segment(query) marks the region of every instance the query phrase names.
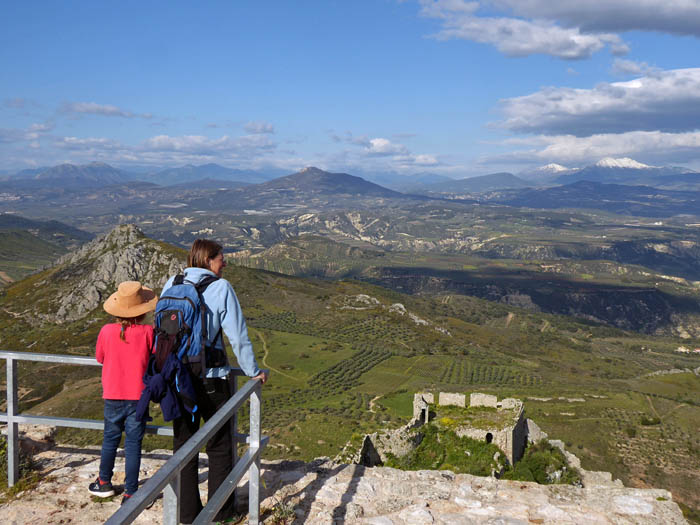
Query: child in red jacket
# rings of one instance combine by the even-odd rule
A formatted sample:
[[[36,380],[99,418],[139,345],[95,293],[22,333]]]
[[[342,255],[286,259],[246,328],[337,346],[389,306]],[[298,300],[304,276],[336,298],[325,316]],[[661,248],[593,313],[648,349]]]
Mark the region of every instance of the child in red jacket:
[[[152,290],[144,287],[138,281],[127,281],[120,284],[117,291],[108,298],[104,305],[105,311],[115,317],[115,322],[104,325],[99,334],[96,346],[96,360],[103,364],[102,375],[104,406],[104,431],[99,472],[99,477],[87,487],[91,494],[101,497],[111,496],[115,493],[111,482],[116,453],[123,431],[125,435],[126,476],[123,503],[137,491],[141,456],[141,445],[145,430],[145,421],[138,419],[135,415],[137,404],[144,386],[143,377],[153,346],[153,326],[141,324],[146,314],[154,310],[158,298]]]

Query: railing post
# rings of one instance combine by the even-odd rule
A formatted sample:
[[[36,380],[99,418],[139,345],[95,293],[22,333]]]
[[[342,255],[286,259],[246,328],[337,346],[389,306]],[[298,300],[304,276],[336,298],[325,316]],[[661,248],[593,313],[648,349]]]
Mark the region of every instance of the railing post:
[[[232,461],[231,470],[235,467],[238,462],[238,411],[235,411],[231,419],[230,426],[231,424],[232,454]],[[237,386],[237,374],[231,373],[229,376],[229,383],[231,391],[231,398],[235,395],[238,389]],[[235,488],[232,496],[235,508],[237,496]]]
[[[163,489],[163,525],[179,525],[180,521],[180,507],[179,503],[180,495],[180,481],[181,477],[179,472],[170,483]]]
[[[7,403],[7,436],[8,486],[12,487],[19,481],[19,454],[18,425],[14,420],[14,416],[19,412],[18,407],[17,382],[17,364],[16,360],[8,357],[6,360],[6,368],[7,374],[6,379]]]
[[[249,525],[258,525],[259,521],[260,501],[260,450],[261,428],[261,384],[259,380],[250,397],[250,434],[249,443],[250,449],[256,451],[256,457],[249,469]]]

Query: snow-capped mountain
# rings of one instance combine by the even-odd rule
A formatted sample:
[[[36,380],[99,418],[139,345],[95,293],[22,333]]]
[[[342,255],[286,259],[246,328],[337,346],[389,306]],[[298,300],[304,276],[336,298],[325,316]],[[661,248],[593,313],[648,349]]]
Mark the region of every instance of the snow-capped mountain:
[[[584,181],[630,185],[641,185],[667,189],[700,190],[700,173],[694,172],[685,168],[667,166],[663,167],[648,165],[627,157],[619,158],[606,157],[592,165],[582,168],[560,173],[551,181],[558,184],[570,184],[575,182]]]
[[[619,168],[640,169],[644,169],[655,168],[655,166],[644,164],[633,159],[627,157],[619,158],[605,157],[594,164],[598,167],[609,168]]]

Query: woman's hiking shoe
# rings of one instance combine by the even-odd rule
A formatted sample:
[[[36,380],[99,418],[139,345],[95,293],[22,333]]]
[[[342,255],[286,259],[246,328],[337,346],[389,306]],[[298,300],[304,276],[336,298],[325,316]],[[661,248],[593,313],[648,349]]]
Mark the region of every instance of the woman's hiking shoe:
[[[111,482],[103,482],[98,478],[88,486],[88,490],[92,495],[103,498],[113,496],[115,492]]]

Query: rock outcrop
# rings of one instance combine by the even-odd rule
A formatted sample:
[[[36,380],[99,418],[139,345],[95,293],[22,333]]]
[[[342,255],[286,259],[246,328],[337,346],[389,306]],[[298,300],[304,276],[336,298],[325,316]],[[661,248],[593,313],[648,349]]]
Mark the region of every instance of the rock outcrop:
[[[388,468],[367,468],[357,465],[335,465],[323,457],[310,463],[295,461],[262,462],[262,508],[263,523],[390,525],[427,524],[581,524],[686,524],[681,512],[667,490],[596,486],[582,488],[558,485],[543,486],[533,483],[500,481],[490,478],[454,474],[448,471],[404,471]],[[0,506],[0,513],[5,524],[102,523],[118,508],[119,498],[102,502],[93,501],[86,488],[98,471],[99,452],[98,448],[77,450],[61,448],[39,453],[36,458],[42,468],[42,482],[34,489],[20,494],[13,500]],[[167,451],[156,451],[144,455],[141,472],[142,479],[150,477],[171,453]],[[158,499],[153,507],[144,511],[134,524],[156,524],[162,521],[162,499]],[[200,490],[204,498],[206,488],[206,456],[200,460]],[[245,509],[248,484],[244,478],[239,488],[240,508]],[[120,483],[123,470],[123,457],[119,457],[115,469],[115,483]],[[277,520],[284,513],[288,521]]]
[[[102,302],[115,290],[120,282],[135,279],[156,290],[162,287],[168,277],[184,268],[184,258],[178,257],[173,250],[162,244],[146,237],[135,225],[119,225],[108,233],[84,245],[78,250],[59,259],[46,277],[34,284],[35,290],[30,291],[26,301],[42,320],[57,323],[64,323],[80,319],[93,310],[101,306]],[[35,296],[36,289],[43,293]]]

